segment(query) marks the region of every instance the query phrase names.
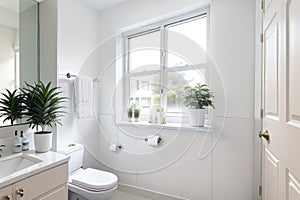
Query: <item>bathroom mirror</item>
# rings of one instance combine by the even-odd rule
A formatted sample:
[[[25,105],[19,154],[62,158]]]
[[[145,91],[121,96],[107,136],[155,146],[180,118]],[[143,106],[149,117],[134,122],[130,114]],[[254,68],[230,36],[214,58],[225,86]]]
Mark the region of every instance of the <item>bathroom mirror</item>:
[[[21,86],[26,82],[33,83],[39,80],[38,57],[38,48],[39,44],[38,35],[38,3],[33,0],[0,0],[0,93],[4,93],[6,88],[11,91]],[[0,128],[11,124],[8,122],[3,123],[3,119],[0,117]],[[18,121],[17,123],[22,123],[22,121]]]

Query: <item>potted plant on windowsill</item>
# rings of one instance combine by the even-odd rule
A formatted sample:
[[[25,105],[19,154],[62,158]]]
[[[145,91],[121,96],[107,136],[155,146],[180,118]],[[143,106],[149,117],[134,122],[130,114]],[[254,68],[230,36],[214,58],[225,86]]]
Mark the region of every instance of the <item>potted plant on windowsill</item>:
[[[28,121],[31,128],[36,128],[34,135],[35,148],[36,152],[46,152],[50,150],[52,146],[52,131],[46,131],[46,126],[52,127],[53,125],[60,124],[60,118],[64,112],[62,109],[61,103],[63,103],[66,98],[59,95],[62,93],[57,91],[58,87],[52,87],[50,81],[46,86],[41,82],[32,85],[26,84],[26,87],[21,89],[24,97],[23,102],[24,102],[25,110],[24,114],[27,118],[27,123]],[[41,127],[41,131],[38,131],[38,127]]]
[[[206,109],[204,108],[211,107],[215,108],[212,100],[214,96],[206,84],[202,84],[198,83],[194,87],[188,86],[184,87],[184,89],[183,96],[184,100],[183,104],[189,107],[189,113],[190,125],[195,127],[204,126]]]
[[[132,122],[133,121],[132,118],[134,118],[134,123],[135,122],[138,122],[139,120],[140,114],[140,110],[136,104],[131,104],[129,108],[127,109],[127,113],[129,121],[130,122]]]
[[[13,125],[15,120],[22,119],[22,113],[24,109],[24,108],[22,105],[22,96],[19,92],[18,94],[18,90],[16,89],[12,92],[9,91],[11,90],[6,89],[6,93],[2,93],[2,97],[3,96],[0,100],[0,117],[5,117],[3,121],[3,123],[8,120],[9,120],[11,125]]]

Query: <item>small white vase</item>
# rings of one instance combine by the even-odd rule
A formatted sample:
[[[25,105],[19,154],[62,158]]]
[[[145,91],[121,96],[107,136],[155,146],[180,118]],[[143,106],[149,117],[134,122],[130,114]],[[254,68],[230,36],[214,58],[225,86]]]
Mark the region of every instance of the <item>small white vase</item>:
[[[205,122],[205,119],[206,109],[189,109],[189,117],[190,125],[194,127],[203,127]]]
[[[40,132],[37,132],[35,133],[34,134],[35,151],[38,152],[45,152],[49,151],[52,147],[52,132],[46,132],[42,133]]]

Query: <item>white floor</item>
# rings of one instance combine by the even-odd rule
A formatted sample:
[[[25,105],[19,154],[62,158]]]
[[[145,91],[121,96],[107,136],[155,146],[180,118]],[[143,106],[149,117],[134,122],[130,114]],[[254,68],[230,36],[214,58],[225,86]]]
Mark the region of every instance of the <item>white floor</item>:
[[[145,198],[130,194],[117,190],[114,193],[113,197],[109,200],[151,200],[146,198]]]

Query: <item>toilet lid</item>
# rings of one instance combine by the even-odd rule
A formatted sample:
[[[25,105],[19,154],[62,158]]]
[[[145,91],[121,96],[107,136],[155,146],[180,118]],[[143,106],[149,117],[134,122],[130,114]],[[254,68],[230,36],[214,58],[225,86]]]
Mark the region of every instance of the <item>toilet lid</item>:
[[[84,170],[83,169],[74,174],[70,177],[72,184],[81,187],[85,189],[96,191],[101,191],[110,189],[116,186],[117,185],[118,177],[115,175],[111,173],[91,168],[88,168]]]

